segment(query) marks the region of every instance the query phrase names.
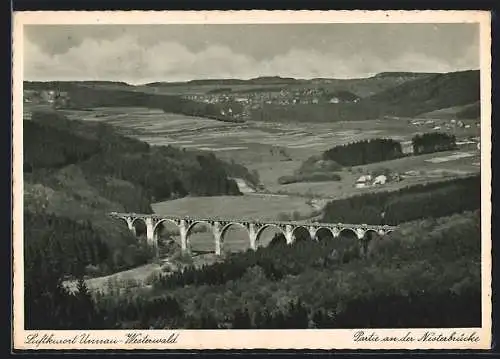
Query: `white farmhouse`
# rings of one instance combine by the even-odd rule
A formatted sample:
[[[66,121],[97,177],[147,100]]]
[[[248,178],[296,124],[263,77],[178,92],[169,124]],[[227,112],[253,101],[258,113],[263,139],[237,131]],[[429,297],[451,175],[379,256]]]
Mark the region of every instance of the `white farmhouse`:
[[[376,177],[373,182],[373,185],[384,185],[387,181],[387,177],[384,175],[380,175]]]
[[[359,177],[356,182],[355,185],[356,188],[364,188],[369,186],[372,179],[372,176],[370,175],[364,175],[360,177]]]

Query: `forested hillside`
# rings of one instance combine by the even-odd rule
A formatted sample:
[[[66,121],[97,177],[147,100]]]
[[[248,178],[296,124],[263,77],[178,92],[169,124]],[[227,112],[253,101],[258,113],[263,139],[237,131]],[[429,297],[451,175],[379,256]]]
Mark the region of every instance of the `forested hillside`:
[[[170,147],[151,147],[145,143],[119,135],[108,125],[95,122],[70,121],[56,112],[35,112],[31,121],[24,121],[24,201],[25,217],[24,221],[25,259],[28,266],[25,274],[27,287],[43,285],[52,274],[60,279],[65,276],[100,275],[124,269],[144,263],[152,257],[152,253],[146,246],[131,235],[126,226],[108,217],[107,213],[113,211],[127,211],[151,213],[151,202],[190,195],[206,196],[227,194],[240,195],[237,185],[230,177],[242,177],[251,182],[257,181],[245,167],[220,161],[213,154],[180,150]]]
[[[425,113],[455,106],[461,106],[475,103],[480,100],[480,76],[478,70],[420,76],[389,87],[370,96],[364,97],[356,103],[320,104],[303,104],[291,106],[266,105],[261,109],[252,111],[252,119],[257,121],[302,122],[306,121],[311,122],[357,121],[377,119],[385,116],[404,117],[416,116]],[[374,81],[378,81],[375,76]]]
[[[384,103],[388,108],[388,112],[392,113],[396,116],[413,116],[439,109],[470,104],[479,100],[480,96],[480,75],[478,70],[440,74],[404,83],[395,87],[378,93],[370,97],[368,100],[373,103]]]
[[[278,242],[253,252],[233,254],[225,262],[198,269],[189,269],[172,277],[162,277],[153,281],[154,290],[145,290],[138,293],[118,294],[118,288],[108,295],[100,296],[88,309],[82,323],[89,328],[153,328],[157,329],[178,328],[202,329],[251,328],[269,329],[332,328],[471,327],[477,327],[481,325],[480,216],[478,212],[468,212],[447,217],[427,219],[405,224],[396,232],[388,236],[372,240],[365,245],[351,238],[325,239],[318,241],[299,241],[290,246]],[[51,312],[39,312],[32,323],[34,327],[55,328],[47,323],[57,323],[57,328],[78,328],[71,311],[55,313]],[[83,301],[78,294],[62,296],[67,308],[73,308],[73,303]]]
[[[431,217],[435,218],[470,210],[479,210],[481,202],[481,181],[480,174],[468,177],[407,187],[396,191],[369,193],[329,202],[324,209],[323,221],[337,223],[355,223],[388,224],[395,225],[414,220]]]
[[[216,104],[210,104],[188,100],[176,95],[154,94],[156,93],[143,92],[131,86],[120,85],[111,83],[110,85],[100,84],[96,84],[85,82],[65,82],[29,83],[29,82],[25,84],[25,89],[36,90],[53,90],[64,91],[68,93],[70,99],[66,106],[75,109],[84,109],[96,107],[140,107],[160,109],[170,113],[175,113],[187,115],[211,118],[228,121],[231,119],[221,114],[221,107]]]

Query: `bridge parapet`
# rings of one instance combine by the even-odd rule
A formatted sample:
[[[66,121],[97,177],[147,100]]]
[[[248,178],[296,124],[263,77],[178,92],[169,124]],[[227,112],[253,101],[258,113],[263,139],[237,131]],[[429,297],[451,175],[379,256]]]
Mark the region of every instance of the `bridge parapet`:
[[[154,220],[172,220],[176,221],[185,220],[191,222],[203,222],[212,223],[216,222],[223,223],[236,223],[248,225],[251,223],[254,224],[271,225],[282,226],[291,225],[295,227],[302,226],[310,226],[331,228],[335,227],[340,228],[360,228],[368,230],[376,230],[380,229],[395,230],[398,226],[384,225],[339,223],[308,221],[282,221],[259,219],[226,218],[216,217],[202,217],[180,216],[163,215],[153,214],[123,213],[111,212],[110,215],[116,218],[129,218],[140,219],[151,218]]]
[[[156,247],[158,242],[158,236],[157,229],[160,223],[167,221],[173,222],[179,229],[181,240],[181,246],[183,251],[189,251],[189,236],[193,227],[199,223],[204,223],[208,224],[212,231],[215,239],[216,254],[221,254],[224,234],[231,225],[236,224],[243,226],[248,232],[250,240],[250,248],[256,249],[259,238],[264,229],[270,226],[274,226],[281,230],[285,237],[288,244],[295,242],[295,230],[301,227],[306,229],[312,239],[316,239],[316,234],[319,229],[328,229],[332,234],[334,238],[338,237],[342,231],[349,230],[353,232],[358,239],[364,239],[367,232],[372,231],[382,236],[396,230],[398,226],[382,225],[354,224],[338,223],[323,223],[315,221],[281,221],[258,219],[235,219],[215,217],[203,217],[175,216],[152,214],[127,213],[111,212],[109,215],[114,218],[120,219],[126,221],[129,229],[135,234],[135,229],[134,222],[137,220],[142,220],[146,226],[146,235],[148,243]]]

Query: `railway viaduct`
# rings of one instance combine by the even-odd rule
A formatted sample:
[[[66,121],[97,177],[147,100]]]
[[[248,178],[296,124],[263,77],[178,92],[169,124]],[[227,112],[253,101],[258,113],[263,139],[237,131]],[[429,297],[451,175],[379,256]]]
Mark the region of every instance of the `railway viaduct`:
[[[246,229],[249,237],[250,244],[250,248],[254,250],[257,249],[257,244],[264,229],[270,227],[274,227],[278,229],[284,234],[287,244],[292,244],[295,239],[296,229],[303,228],[307,230],[311,239],[315,240],[318,230],[322,229],[326,229],[330,231],[334,238],[338,237],[343,231],[352,231],[360,241],[365,238],[370,231],[382,236],[394,231],[397,227],[385,225],[347,224],[340,223],[336,224],[330,223],[307,222],[295,221],[291,222],[279,221],[251,220],[242,220],[215,218],[197,218],[148,214],[122,213],[112,212],[109,216],[124,221],[132,232],[136,235],[135,222],[140,220],[145,224],[147,243],[154,247],[158,247],[158,229],[160,224],[164,222],[169,222],[174,224],[179,230],[182,252],[190,252],[189,237],[195,225],[201,223],[208,225],[212,232],[215,240],[215,253],[219,256],[222,252],[222,248],[224,240],[224,236],[228,228],[234,225],[242,227]]]

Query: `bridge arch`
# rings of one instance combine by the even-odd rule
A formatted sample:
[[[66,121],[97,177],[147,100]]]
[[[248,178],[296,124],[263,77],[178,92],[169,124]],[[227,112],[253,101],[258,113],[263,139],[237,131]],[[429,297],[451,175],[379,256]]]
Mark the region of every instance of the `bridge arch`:
[[[266,224],[259,228],[256,234],[256,244],[257,248],[260,242],[261,244],[261,240],[262,234],[267,228],[274,228],[278,229],[285,237],[285,230],[278,225],[271,223],[267,224]],[[268,244],[270,244],[272,240],[273,239],[271,239]]]
[[[141,217],[128,217],[132,219],[131,220],[130,223],[124,216],[123,220],[124,219],[134,235],[138,238],[140,238],[147,235],[147,226],[145,218]]]
[[[220,232],[220,240],[223,245],[226,244],[226,235],[228,231],[231,227],[234,228],[239,228],[243,229],[247,238],[245,242],[248,246],[245,248],[249,249],[251,245],[250,240],[251,242],[250,236],[249,229],[245,224],[238,222],[231,222],[226,224],[222,227],[222,228]]]
[[[186,247],[191,251],[202,253],[205,252],[217,252],[217,239],[214,234],[213,230],[213,226],[211,222],[207,220],[195,220],[188,223],[185,234]],[[200,225],[206,228],[206,231],[201,231],[201,233],[195,232],[195,227],[199,226]],[[193,238],[193,234],[199,234],[200,238]],[[208,238],[204,238],[204,233],[208,233]]]
[[[189,237],[192,233],[193,228],[198,225],[201,224],[205,225],[209,228],[213,227],[212,226],[208,221],[202,220],[197,220],[192,222],[188,225],[188,226],[186,230],[186,238],[189,239]]]
[[[124,221],[127,225],[128,223],[127,217],[119,216],[115,216],[117,217],[114,217],[114,218]]]
[[[331,239],[335,239],[337,237],[338,233],[339,232],[329,227],[323,226],[316,228],[316,234],[315,238],[316,240],[320,240],[320,233],[325,233],[325,232],[329,234],[330,237],[331,235]]]
[[[308,240],[312,240],[311,235],[309,231],[309,228],[305,225],[297,225],[297,226],[293,228],[292,233],[295,239],[296,242],[297,238],[297,235],[298,231],[302,231],[305,233],[307,233],[307,238]]]
[[[139,217],[137,217],[132,220],[132,226],[135,226],[137,221],[142,222],[143,225],[146,226],[146,223],[145,218]]]
[[[348,234],[350,237],[351,235],[354,236],[356,239],[357,237],[356,229],[355,228],[345,227],[344,228],[340,228],[339,231],[338,235],[339,237],[343,235],[344,233],[344,235]]]
[[[380,237],[381,235],[377,230],[373,229],[367,229],[365,232],[364,238],[365,240],[369,240]]]
[[[154,240],[156,244],[157,255],[162,258],[171,254],[174,248],[178,246],[182,248],[182,239],[180,236],[180,229],[178,221],[172,219],[166,218],[161,218],[158,222],[154,223],[152,232]]]
[[[157,222],[154,226],[153,231],[154,234],[157,234],[157,229],[159,228],[160,224],[166,223],[170,223],[175,225],[177,229],[178,227],[179,229],[179,224],[175,220],[167,218],[163,218]]]

